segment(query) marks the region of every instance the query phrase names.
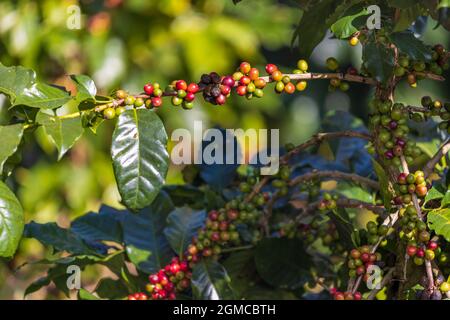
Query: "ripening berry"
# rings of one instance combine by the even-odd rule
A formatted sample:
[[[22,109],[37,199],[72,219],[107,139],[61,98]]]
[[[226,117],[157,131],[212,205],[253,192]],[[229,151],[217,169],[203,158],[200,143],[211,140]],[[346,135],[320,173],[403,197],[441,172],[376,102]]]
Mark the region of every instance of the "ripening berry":
[[[144,88],[144,92],[148,95],[152,95],[154,91],[154,86],[151,84],[149,83],[145,85]]]
[[[186,91],[188,86],[187,85],[186,81],[182,80],[178,80],[175,85],[176,90],[182,90]]]
[[[307,86],[307,82],[305,81],[299,81],[296,85],[296,89],[299,91],[303,91],[305,90]]]
[[[276,65],[272,64],[267,64],[265,68],[266,72],[270,75],[272,75],[273,72],[279,69],[278,68]]]
[[[254,81],[254,83],[256,87],[256,88],[263,89],[266,85],[266,81],[264,79],[260,78],[258,78],[258,79]]]
[[[242,62],[240,65],[239,69],[243,74],[247,74],[249,73],[251,69],[251,65],[247,62]]]
[[[199,91],[199,87],[197,83],[190,83],[187,88],[186,90],[188,93],[192,93],[194,94]]]
[[[247,86],[243,85],[241,85],[237,87],[236,90],[237,94],[241,96],[242,96],[246,95],[247,91]]]
[[[284,91],[289,94],[293,94],[295,92],[296,88],[294,84],[290,82],[286,84],[284,88]]]
[[[253,81],[257,80],[259,77],[259,70],[256,68],[251,68],[248,74],[249,74],[249,78]]]
[[[161,97],[154,97],[151,99],[153,107],[160,107],[162,105],[162,101]]]
[[[271,79],[272,77],[273,81],[276,81],[277,82],[282,80],[283,76],[284,75],[280,72],[282,71],[277,70],[275,71],[271,74]]]
[[[126,91],[122,90],[118,90],[116,93],[116,97],[119,99],[125,99],[128,95]]]
[[[234,87],[235,83],[235,79],[234,81],[233,77],[229,76],[225,76],[222,80],[222,85],[230,87]]]
[[[240,84],[243,85],[248,85],[251,81],[251,79],[247,76],[243,76],[239,81]]]
[[[354,36],[355,37],[351,37],[349,40],[349,44],[352,46],[356,46],[359,42],[359,41],[358,37]]]

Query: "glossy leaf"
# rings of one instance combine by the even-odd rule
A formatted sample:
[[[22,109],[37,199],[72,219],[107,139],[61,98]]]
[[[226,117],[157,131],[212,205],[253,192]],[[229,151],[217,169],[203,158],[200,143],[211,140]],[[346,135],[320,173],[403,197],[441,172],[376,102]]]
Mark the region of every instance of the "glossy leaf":
[[[364,64],[367,69],[374,78],[379,81],[383,83],[387,81],[391,77],[393,73],[394,64],[394,51],[391,49],[386,47],[382,44],[374,41],[370,41],[365,45],[363,47],[363,58]]]
[[[89,77],[85,75],[70,75],[71,79],[76,83],[77,93],[75,98],[79,103],[88,100],[95,100],[95,97],[97,93],[97,89],[95,84],[93,80]]]
[[[83,239],[69,229],[61,228],[55,223],[50,223],[40,224],[33,221],[25,226],[24,238],[35,238],[43,244],[47,246],[51,246],[60,251],[66,251],[75,254],[95,254],[97,253],[84,242]]]
[[[147,110],[140,110],[132,109],[124,112],[120,116],[113,134],[113,139],[111,151],[114,171],[122,201],[129,209],[134,210],[142,209],[152,203],[162,186],[168,169],[169,157],[166,147],[167,139],[167,135],[164,127],[160,119],[155,112]]]
[[[0,63],[0,92],[6,94],[10,99],[12,104],[18,95],[19,95],[27,88],[35,82],[36,76],[32,70],[19,66],[6,67]]]
[[[192,238],[203,225],[206,217],[205,211],[195,211],[188,207],[184,207],[180,208],[177,208],[169,214],[167,221],[167,226],[164,231],[164,233],[173,250],[181,257],[191,242]]]
[[[173,210],[173,206],[168,196],[164,193],[160,193],[153,203],[148,207],[143,209],[137,213],[126,212],[122,219],[123,237],[127,254],[131,261],[142,271],[149,273],[157,272],[168,263],[173,255],[171,248],[164,234],[164,230],[169,213]]]
[[[446,241],[450,241],[450,211],[449,207],[444,209],[439,209],[428,212],[427,217],[427,222],[430,229],[435,231],[436,234],[445,237]]]
[[[23,210],[18,200],[12,191],[2,182],[0,182],[0,257],[11,257],[15,253],[23,232],[24,226],[24,221]]]
[[[400,50],[402,52],[408,55],[411,59],[415,60],[430,61],[432,56],[431,51],[427,46],[425,46],[423,42],[414,36],[412,32],[407,31],[405,32],[399,32],[391,34],[390,37],[392,41]]]
[[[49,115],[43,112],[39,112],[36,118],[37,122],[42,125],[46,133],[48,134],[58,150],[58,159],[61,159],[66,152],[70,149],[81,136],[84,130],[82,127],[81,122],[79,118],[67,119],[61,119],[57,117]]]
[[[231,281],[224,267],[217,262],[211,259],[201,259],[193,268],[191,283],[194,297],[197,299],[206,300],[217,300],[234,299],[234,294],[231,285]]]
[[[103,205],[100,209],[99,213],[90,212],[74,220],[71,225],[71,230],[85,240],[96,241],[113,241],[118,243],[122,243],[122,235],[121,226],[119,221],[124,211],[120,211]]]
[[[63,105],[68,102],[71,98],[68,93],[60,88],[49,85],[43,83],[37,82],[30,87],[23,89],[25,90],[19,94],[13,102],[13,106],[23,105],[35,108],[46,109],[54,109],[59,107]]]
[[[260,241],[256,247],[255,256],[255,262],[258,273],[264,280],[267,283],[275,287],[294,289],[302,287],[311,277],[309,269],[311,265],[311,260],[309,256],[303,248],[303,243],[297,239],[275,238],[267,238]]]
[[[353,15],[346,16],[333,23],[330,28],[336,37],[340,39],[344,39],[349,37],[353,34],[359,30],[353,25],[354,20],[360,17],[368,14],[367,10],[365,9]]]
[[[387,210],[389,210],[391,206],[392,194],[389,190],[389,181],[385,171],[384,170],[379,163],[375,160],[373,160],[373,164],[374,170],[378,178],[378,180],[380,187],[380,191],[383,201],[384,205]]]
[[[12,156],[17,150],[22,138],[23,134],[23,124],[13,124],[15,125],[4,126],[0,126],[0,136],[2,140],[0,147],[0,174],[3,170],[3,167],[8,158]]]

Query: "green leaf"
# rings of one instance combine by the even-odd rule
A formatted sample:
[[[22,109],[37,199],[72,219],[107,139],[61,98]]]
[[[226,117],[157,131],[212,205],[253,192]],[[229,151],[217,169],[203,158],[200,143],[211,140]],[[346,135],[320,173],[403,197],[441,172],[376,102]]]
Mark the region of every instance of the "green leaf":
[[[58,160],[60,160],[64,155],[75,143],[79,139],[83,133],[84,129],[82,128],[80,119],[76,118],[70,119],[62,119],[62,120],[58,117],[49,115],[43,112],[39,112],[36,118],[36,122],[42,125],[45,131],[51,138],[58,150]]]
[[[446,208],[444,209],[439,209],[430,211],[427,215],[427,219],[428,225],[430,229],[435,231],[435,233],[445,237],[446,241],[450,241],[450,208]]]
[[[310,271],[311,261],[310,256],[304,251],[303,244],[299,239],[273,238],[265,238],[258,243],[255,253],[255,262],[258,273],[264,280],[267,283],[275,287],[294,289],[302,287],[305,283],[311,279]]]
[[[89,77],[85,75],[70,75],[71,79],[76,83],[77,93],[75,97],[76,101],[80,103],[87,100],[94,100],[95,102],[95,97],[97,93],[97,89],[95,84],[93,80]]]
[[[85,240],[94,241],[113,241],[118,243],[122,243],[122,232],[119,219],[120,219],[124,211],[120,211],[106,206],[102,206],[99,211],[99,213],[90,212],[74,220],[71,225],[71,230]]]
[[[336,37],[340,39],[344,39],[349,37],[353,34],[359,30],[353,26],[353,21],[357,18],[368,14],[367,10],[365,9],[364,9],[359,12],[353,15],[346,16],[338,20],[334,23],[332,24],[330,28]]]
[[[10,257],[14,255],[22,235],[24,227],[24,219],[23,210],[18,200],[12,191],[4,183],[0,181],[0,257]]]
[[[42,83],[38,82],[27,88],[17,96],[12,105],[14,106],[23,105],[35,108],[48,109],[54,109],[59,107],[65,104],[71,99],[70,95],[66,91],[56,87]]]
[[[349,250],[360,245],[357,238],[355,237],[358,232],[357,228],[355,228],[346,210],[342,208],[337,208],[336,210],[332,210],[330,214],[330,218],[336,226],[339,236],[340,242],[345,248]]]
[[[3,172],[3,167],[8,158],[12,156],[17,150],[22,138],[23,134],[23,124],[13,124],[15,125],[4,126],[0,126],[0,136],[2,140],[0,147],[0,173]]]
[[[393,49],[385,47],[383,44],[372,41],[367,42],[363,47],[363,58],[364,64],[366,68],[375,79],[383,83],[384,83],[393,75],[394,61],[394,53]]]
[[[81,287],[78,293],[78,299],[81,300],[99,300],[99,298],[85,289]]]
[[[414,36],[412,32],[407,31],[405,32],[399,32],[391,34],[390,37],[392,41],[399,49],[403,53],[407,54],[414,60],[431,61],[432,56],[431,54],[431,50],[423,44],[423,42]]]
[[[389,190],[389,181],[385,171],[384,170],[378,162],[374,159],[373,159],[372,163],[380,185],[380,191],[383,201],[384,207],[385,205],[386,210],[390,210],[391,206],[392,195],[390,191]]]
[[[432,200],[442,199],[447,192],[448,192],[443,185],[439,184],[435,184],[430,190],[428,190],[426,197],[425,195],[424,204]]]
[[[70,253],[77,254],[88,255],[97,253],[87,245],[85,243],[82,238],[81,238],[70,230],[59,227],[56,223],[50,223],[40,224],[33,221],[25,226],[24,238],[35,238],[43,244],[47,246],[51,246],[60,251],[66,251]]]
[[[6,67],[0,63],[0,92],[6,94],[10,99],[12,103],[13,103],[17,96],[21,94],[24,90],[36,82],[36,74],[32,70],[19,66]]]
[[[100,298],[109,299],[120,299],[125,298],[129,294],[128,289],[121,279],[115,280],[111,278],[104,278],[99,281],[95,291]]]
[[[201,300],[218,300],[233,299],[234,297],[233,289],[231,287],[231,281],[224,267],[217,262],[211,259],[201,259],[193,268],[191,283],[194,297]]]
[[[162,122],[155,112],[147,110],[140,110],[132,109],[124,112],[120,116],[113,134],[113,139],[111,151],[114,171],[122,201],[130,210],[137,210],[145,207],[152,203],[152,202],[158,194],[164,182],[168,170],[169,156],[166,149],[167,135]]]
[[[204,192],[196,187],[189,185],[165,185],[162,190],[168,193],[171,199],[175,206],[182,206],[187,205],[194,208],[204,208],[204,199],[205,195]]]
[[[414,6],[399,10],[399,17],[395,25],[393,30],[394,32],[403,31],[409,28],[414,21],[421,15],[421,7],[420,5],[416,5]]]
[[[195,211],[188,207],[183,207],[181,208],[176,208],[168,217],[167,222],[167,226],[164,231],[164,233],[173,250],[181,257],[191,242],[194,235],[195,235],[199,228],[203,226],[206,216],[206,211]]]
[[[137,213],[127,212],[122,219],[123,237],[129,259],[136,265],[139,270],[149,273],[153,273],[158,271],[168,263],[173,255],[171,248],[164,234],[164,230],[169,213],[173,210],[173,206],[168,196],[164,193],[160,193],[153,203],[148,207]]]

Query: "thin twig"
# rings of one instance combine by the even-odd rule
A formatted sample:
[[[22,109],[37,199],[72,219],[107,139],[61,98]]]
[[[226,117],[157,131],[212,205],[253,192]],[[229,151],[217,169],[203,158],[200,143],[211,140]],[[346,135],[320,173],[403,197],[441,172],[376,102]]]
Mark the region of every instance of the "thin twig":
[[[349,180],[353,182],[365,185],[370,187],[376,190],[379,190],[379,185],[377,181],[351,173],[346,173],[338,171],[313,171],[302,175],[298,176],[290,181],[289,184],[290,186],[294,186],[300,183],[311,180],[315,179],[334,180]]]
[[[443,143],[439,149],[433,157],[428,161],[423,170],[424,172],[425,177],[429,176],[433,171],[435,167],[439,162],[450,150],[450,137],[443,142]]]

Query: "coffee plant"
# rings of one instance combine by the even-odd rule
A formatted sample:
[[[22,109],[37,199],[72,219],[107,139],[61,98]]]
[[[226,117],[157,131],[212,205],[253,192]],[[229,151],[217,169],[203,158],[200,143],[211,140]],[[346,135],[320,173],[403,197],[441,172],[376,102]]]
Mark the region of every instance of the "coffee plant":
[[[304,12],[292,41],[300,46],[299,63],[289,71],[269,62],[263,69],[244,61],[227,75],[208,71],[195,81],[176,79],[167,86],[150,80],[137,95],[120,89],[107,96],[98,95],[94,81],[86,75],[72,75],[74,91],[41,82],[32,70],[19,66],[0,66],[0,92],[9,98],[8,124],[0,126],[0,174],[0,256],[12,258],[21,238],[34,238],[50,249],[51,254],[38,264],[48,265],[47,275],[31,284],[25,294],[30,294],[51,283],[68,295],[67,268],[73,264],[83,269],[94,264],[107,267],[116,278],[101,278],[94,293],[81,288],[78,292],[79,299],[127,299],[132,300],[297,298],[346,300],[397,299],[440,300],[450,298],[450,266],[448,258],[450,235],[450,203],[446,154],[450,148],[450,103],[436,97],[425,96],[415,105],[406,105],[395,99],[396,86],[406,82],[412,90],[426,81],[443,81],[449,66],[450,53],[441,44],[425,44],[418,37],[421,23],[428,18],[449,29],[449,2],[444,0],[400,1],[389,0],[376,2],[382,11],[380,28],[369,28],[366,22],[372,13],[366,8],[375,1],[309,1],[299,1]],[[227,100],[235,96],[250,100],[264,98],[265,91],[272,90],[281,95],[299,94],[308,89],[308,81],[329,81],[329,90],[351,91],[352,84],[373,87],[373,95],[365,109],[370,118],[367,124],[347,114],[336,112],[325,118],[322,131],[300,145],[287,144],[280,150],[279,169],[275,175],[261,175],[261,165],[187,165],[184,170],[185,185],[168,185],[164,183],[169,167],[168,136],[158,114],[159,108],[177,108],[181,112],[191,112],[197,99],[203,99],[213,108],[227,108]],[[42,127],[55,145],[60,160],[88,129],[94,132],[106,121],[115,121],[110,157],[124,210],[105,206],[72,220],[70,228],[61,228],[55,223],[24,223],[23,210],[8,179],[20,162],[24,146],[38,127]],[[313,72],[308,65],[308,56],[329,30],[352,47],[362,47],[361,65],[344,67],[334,56],[322,63],[329,70],[326,74]],[[416,139],[421,126],[426,128],[429,138],[440,137],[440,147],[435,154],[426,153]],[[362,208],[375,216],[360,230],[355,223]],[[320,146],[333,147],[335,162],[322,156]],[[65,115],[61,107],[70,102],[76,103],[79,111]],[[329,181],[337,182],[336,188],[329,188]]]

